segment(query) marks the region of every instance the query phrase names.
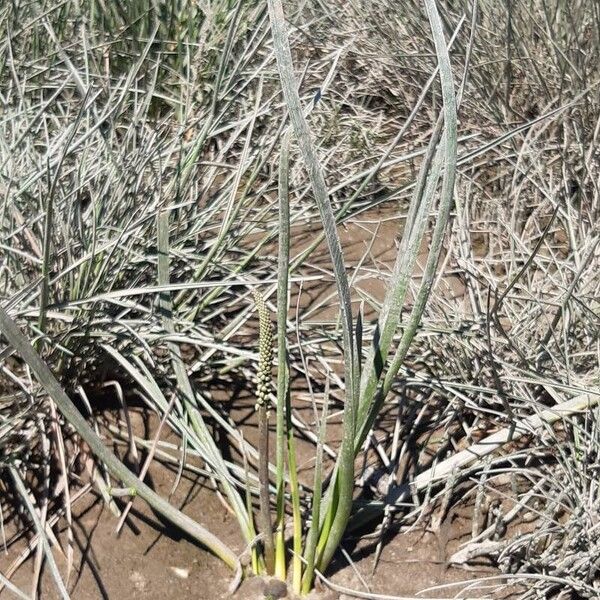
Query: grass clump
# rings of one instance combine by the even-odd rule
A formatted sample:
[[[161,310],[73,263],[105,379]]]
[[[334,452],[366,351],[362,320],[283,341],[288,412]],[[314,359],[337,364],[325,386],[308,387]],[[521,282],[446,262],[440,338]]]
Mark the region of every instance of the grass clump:
[[[72,495],[86,489],[73,465],[79,436],[85,439],[112,476],[95,476],[90,484],[124,523],[135,497],[117,500],[133,491],[212,550],[243,576],[238,554],[250,553],[248,572],[290,577],[294,592],[308,593],[350,535],[369,525],[376,565],[391,528],[440,523],[456,506],[471,499],[478,508],[505,494],[483,529],[475,518],[468,550],[490,558],[530,594],[560,595],[557,576],[575,593],[591,598],[596,581],[594,525],[595,404],[598,400],[598,193],[597,118],[596,9],[589,3],[410,2],[400,7],[387,3],[306,2],[297,7],[279,2],[131,3],[124,7],[91,1],[50,3],[43,12],[33,3],[14,2],[0,10],[1,49],[0,188],[0,289],[1,319],[0,460],[4,496],[18,499],[7,519],[23,513],[62,595],[68,594],[74,560],[68,539],[66,568],[52,558],[52,531],[61,516],[70,534]],[[180,438],[183,454],[201,458],[201,472],[227,505],[239,525],[240,546],[233,549],[143,485],[151,462],[164,459],[163,426]],[[101,429],[95,399],[108,384],[130,389],[161,422],[154,440],[143,440],[131,430],[124,394],[123,424]],[[148,452],[133,474],[108,451],[99,434]],[[246,392],[258,408],[246,425],[214,389]],[[530,510],[538,515],[539,534],[500,534]],[[352,231],[368,229],[375,218],[377,226],[357,257]],[[302,449],[309,442],[313,469],[303,474]],[[378,240],[387,236],[386,259],[377,255]],[[171,456],[182,472],[193,467],[183,458]],[[368,279],[384,280],[381,290],[365,284]],[[10,534],[6,546],[16,547],[20,534]]]

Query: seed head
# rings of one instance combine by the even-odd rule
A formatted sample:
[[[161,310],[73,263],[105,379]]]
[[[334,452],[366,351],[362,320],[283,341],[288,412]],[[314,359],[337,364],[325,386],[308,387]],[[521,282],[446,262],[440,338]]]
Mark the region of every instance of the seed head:
[[[273,335],[271,319],[263,297],[258,291],[254,290],[253,294],[259,318],[259,358],[257,374],[257,407],[268,402],[268,398],[271,381],[271,374],[273,358]]]

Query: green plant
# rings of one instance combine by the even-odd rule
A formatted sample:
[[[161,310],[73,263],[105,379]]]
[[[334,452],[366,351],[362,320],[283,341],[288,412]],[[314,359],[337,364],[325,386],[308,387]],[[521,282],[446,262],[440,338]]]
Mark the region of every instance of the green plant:
[[[339,300],[343,335],[345,399],[342,442],[332,481],[323,499],[316,502],[317,518],[312,520],[306,557],[308,567],[303,576],[301,590],[298,585],[299,575],[294,578],[296,592],[308,592],[312,584],[315,566],[324,571],[342,540],[351,513],[354,484],[354,461],[364,437],[371,426],[402,364],[421,318],[439,259],[444,233],[452,204],[456,166],[456,107],[454,87],[449,58],[440,18],[434,1],[425,1],[439,63],[444,105],[444,135],[438,147],[435,137],[431,145],[433,162],[424,161],[409,213],[392,280],[378,324],[379,333],[364,365],[359,360],[362,349],[357,341],[362,338],[362,325],[359,321],[355,330],[351,308],[350,293],[343,255],[327,188],[298,94],[281,0],[269,0],[269,12],[281,83],[295,136],[308,172],[315,199],[318,205],[331,258]],[[413,271],[429,218],[429,210],[436,194],[442,163],[444,167],[440,206],[421,287],[401,340],[380,386],[379,381],[388,359],[392,338],[398,326],[401,309],[406,297],[407,281]],[[316,480],[316,490],[320,489],[320,481]],[[288,310],[284,304],[279,310]]]

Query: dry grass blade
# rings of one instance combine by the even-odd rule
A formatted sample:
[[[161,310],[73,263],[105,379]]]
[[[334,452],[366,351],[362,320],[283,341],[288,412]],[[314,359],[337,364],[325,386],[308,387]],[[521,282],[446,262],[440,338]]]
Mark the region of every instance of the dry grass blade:
[[[419,490],[424,490],[433,482],[447,479],[453,473],[474,463],[478,463],[486,456],[500,449],[509,442],[515,442],[524,436],[540,430],[545,426],[578,414],[584,414],[600,402],[600,392],[595,390],[556,405],[511,426],[489,436],[483,440],[456,454],[427,471],[418,475],[411,484],[397,489],[392,492],[396,502],[400,504],[408,497],[408,487],[413,487]]]
[[[70,597],[59,571],[50,546],[45,528],[29,496],[29,493],[16,467],[10,465],[9,469],[11,476],[35,526],[35,528],[41,542],[41,547],[45,558],[49,565],[52,576],[57,586],[60,596],[64,600],[69,600]]]

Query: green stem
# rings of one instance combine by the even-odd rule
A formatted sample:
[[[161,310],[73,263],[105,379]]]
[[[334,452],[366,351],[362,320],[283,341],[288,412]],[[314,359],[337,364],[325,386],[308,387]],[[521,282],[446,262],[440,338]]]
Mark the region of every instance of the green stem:
[[[258,407],[258,431],[259,439],[258,443],[259,459],[259,466],[258,470],[259,482],[259,499],[260,509],[262,542],[264,553],[266,571],[268,575],[273,575],[275,571],[275,553],[270,509],[269,486],[269,461],[268,448],[269,444],[268,417],[268,410],[265,402],[261,402]]]
[[[305,594],[309,593],[314,576],[315,559],[319,533],[318,524],[320,520],[320,514],[322,486],[323,445],[325,439],[329,399],[329,380],[327,380],[319,433],[316,451],[316,458],[313,488],[313,502],[311,520],[312,524],[317,524],[311,527],[307,536],[305,548],[305,559],[306,563],[304,577],[303,575],[301,593]]]
[[[288,457],[289,475],[292,504],[293,532],[292,585],[293,593],[300,593],[302,576],[302,535],[303,531],[302,518],[300,503],[300,491],[297,473],[297,465],[295,443],[291,420],[291,410],[288,411]],[[290,405],[288,399],[288,408],[291,409]]]
[[[349,285],[341,245],[322,167],[318,157],[308,124],[302,110],[292,59],[281,0],[269,0],[268,4],[273,43],[283,94],[297,142],[308,173],[315,200],[318,207],[325,234],[333,268],[340,305],[344,354],[344,381],[346,389],[346,399],[344,411],[342,443],[339,456],[338,483],[339,494],[337,510],[325,551],[326,556],[333,553],[340,541],[352,508],[352,497],[354,485],[354,444],[356,416],[358,401],[358,357],[354,343],[352,310]]]

